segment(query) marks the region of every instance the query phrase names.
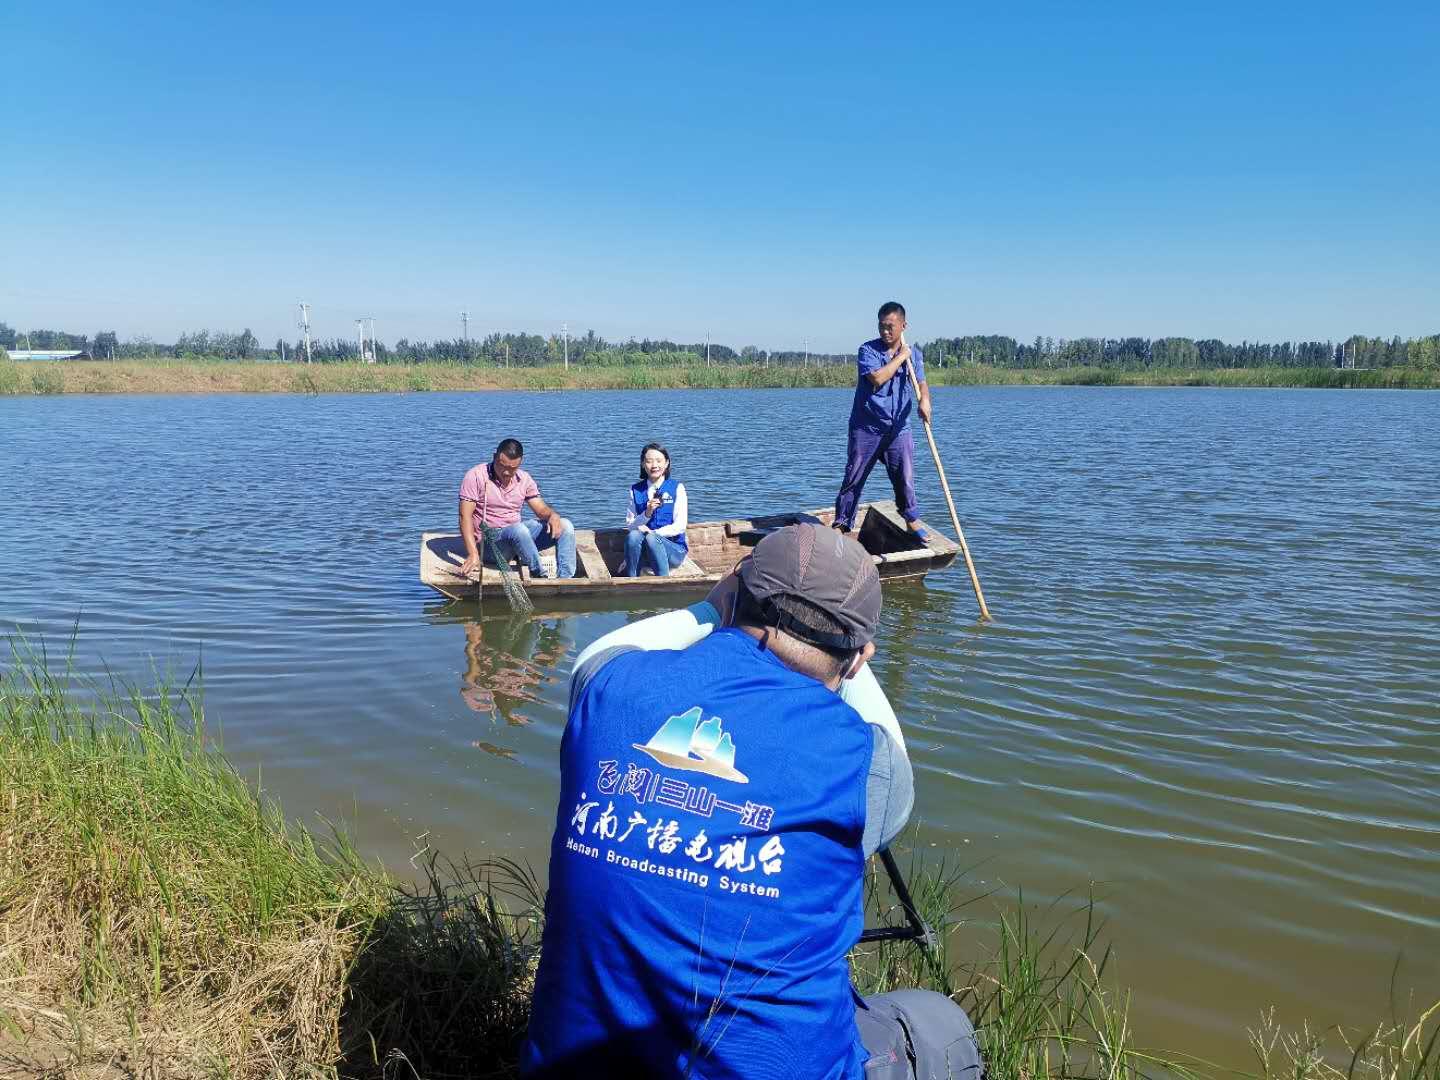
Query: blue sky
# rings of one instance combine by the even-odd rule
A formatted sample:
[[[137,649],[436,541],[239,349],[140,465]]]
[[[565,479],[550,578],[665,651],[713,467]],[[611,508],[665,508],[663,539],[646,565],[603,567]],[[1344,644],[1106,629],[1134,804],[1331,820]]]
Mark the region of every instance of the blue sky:
[[[1347,3],[800,5],[547,5],[518,12],[497,6],[42,4],[19,0],[0,9],[6,65],[0,99],[6,147],[0,185],[0,319],[17,326],[173,336],[203,327],[294,337],[295,301],[309,300],[318,336],[351,336],[356,315],[375,315],[381,339],[458,337],[463,306],[475,336],[492,329],[571,330],[793,348],[848,350],[872,332],[875,306],[896,297],[910,309],[914,337],[975,332],[1058,337],[1179,334],[1269,340],[1440,332],[1440,4]]]

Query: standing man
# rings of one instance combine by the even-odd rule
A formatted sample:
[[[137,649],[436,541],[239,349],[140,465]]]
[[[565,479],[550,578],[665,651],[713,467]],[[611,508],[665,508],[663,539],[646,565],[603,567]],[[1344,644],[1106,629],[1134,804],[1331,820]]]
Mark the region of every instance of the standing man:
[[[981,1080],[974,1030],[961,1008],[940,993],[907,989],[862,1000],[852,987],[847,956],[862,932],[865,861],[903,828],[913,804],[913,775],[898,722],[867,664],[881,613],[880,583],[873,561],[860,546],[817,524],[801,524],[770,533],[705,602],[621,627],[581,651],[571,675],[570,710],[560,749],[560,797],[552,843],[542,951],[520,1071],[528,1078],[682,1077],[709,1080]]]
[[[856,506],[866,481],[877,461],[883,461],[893,487],[898,510],[913,534],[922,541],[928,536],[918,524],[919,514],[914,488],[914,442],[908,419],[916,398],[905,365],[912,362],[919,387],[918,412],[923,422],[930,422],[931,402],[920,348],[905,343],[906,314],[903,305],[893,301],[881,305],[878,314],[879,337],[861,345],[858,352],[858,378],[849,421],[846,471],[835,504],[834,527],[845,533],[853,529]]]
[[[500,558],[517,558],[528,567],[532,577],[545,577],[538,552],[555,546],[558,578],[575,577],[576,553],[573,525],[545,503],[533,478],[521,468],[524,450],[521,442],[511,437],[499,443],[491,462],[475,466],[464,477],[460,488],[459,524],[467,555],[459,571],[467,575],[481,564],[482,525],[497,529]],[[521,505],[529,505],[537,520],[521,521]],[[486,561],[493,556],[486,551]]]

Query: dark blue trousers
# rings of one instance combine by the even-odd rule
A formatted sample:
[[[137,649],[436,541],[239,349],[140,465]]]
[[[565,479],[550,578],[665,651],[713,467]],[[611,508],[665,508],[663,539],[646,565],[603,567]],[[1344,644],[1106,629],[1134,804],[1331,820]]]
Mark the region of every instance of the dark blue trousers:
[[[877,462],[883,461],[894,490],[897,507],[905,521],[918,520],[919,514],[914,487],[914,444],[912,432],[908,424],[898,432],[884,433],[852,428],[848,438],[846,471],[835,503],[835,523],[853,529],[855,510],[866,481]]]

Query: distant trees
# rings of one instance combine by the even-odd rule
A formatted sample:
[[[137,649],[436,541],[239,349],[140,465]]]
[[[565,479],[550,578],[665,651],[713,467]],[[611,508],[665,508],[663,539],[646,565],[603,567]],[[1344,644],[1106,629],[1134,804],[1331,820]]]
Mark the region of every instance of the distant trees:
[[[1135,368],[1175,368],[1328,367],[1350,364],[1356,367],[1440,366],[1440,334],[1411,340],[1371,338],[1356,335],[1339,344],[1326,341],[1283,342],[1276,344],[1252,342],[1233,344],[1216,339],[1164,338],[1084,338],[1069,340],[1037,337],[1029,346],[1004,336],[972,336],[938,339],[925,346],[927,362],[942,354],[948,363],[985,364],[1000,367],[1030,367],[1081,366]]]
[[[0,333],[0,344],[6,344],[6,348],[17,348],[41,350],[88,350],[89,345],[88,335],[72,334],[60,331],[36,329],[23,332],[11,330],[6,324],[0,323],[4,333]],[[7,333],[9,339],[7,344],[6,339]]]
[[[1312,341],[1231,344],[1220,340],[1182,337],[1063,338],[1037,337],[1028,345],[1004,335],[970,335],[935,339],[923,344],[927,365],[981,364],[1009,368],[1089,367],[1202,369],[1217,368],[1354,366],[1360,368],[1405,366],[1440,369],[1440,334],[1411,339],[1352,336],[1342,342]],[[98,358],[130,359],[157,356],[196,359],[260,360],[302,360],[304,343],[279,340],[265,350],[248,327],[239,332],[200,330],[180,335],[173,345],[158,344],[143,334],[121,342],[114,330],[99,331],[93,336],[41,329],[21,332],[0,321],[0,347],[89,351]],[[475,339],[411,340],[403,337],[388,347],[381,341],[373,345],[379,363],[448,363],[524,367],[560,364],[566,355],[566,340],[558,334],[494,333]],[[645,338],[611,342],[591,331],[568,338],[568,358],[573,366],[661,366],[705,363],[707,344]],[[708,347],[711,365],[759,365],[852,364],[854,353],[806,353],[804,349],[767,350],[751,344],[739,348],[712,342]],[[359,356],[354,339],[336,338],[311,341],[315,362],[354,362]]]
[[[239,333],[200,330],[190,334],[182,334],[173,347],[173,355],[179,358],[214,358],[243,360],[256,358],[259,341],[248,327]]]
[[[101,331],[96,333],[93,339],[91,351],[93,356],[98,359],[112,357],[119,345],[117,334],[113,331]]]

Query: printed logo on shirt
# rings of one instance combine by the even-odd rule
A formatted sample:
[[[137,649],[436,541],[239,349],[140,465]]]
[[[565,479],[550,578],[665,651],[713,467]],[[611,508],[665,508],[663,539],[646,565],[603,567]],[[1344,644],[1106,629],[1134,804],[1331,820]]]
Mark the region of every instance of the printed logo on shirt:
[[[647,766],[610,759],[599,761],[594,786],[600,797],[593,799],[581,790],[564,844],[571,853],[641,874],[667,878],[702,889],[711,889],[713,873],[720,872],[713,885],[721,892],[779,900],[785,845],[775,829],[776,808],[749,800],[735,802],[699,785]],[[748,784],[750,779],[735,768],[735,747],[719,716],[705,720],[700,706],[669,718],[646,743],[630,744],[657,762],[672,769]],[[738,823],[739,829],[723,820],[727,816]]]
[[[635,743],[634,748],[643,751],[661,764],[683,771],[698,772],[743,784],[749,782],[748,777],[735,768],[735,748],[729,733],[722,732],[722,722],[718,716],[702,721],[702,711],[698,705],[683,713],[669,718],[645,744]]]

